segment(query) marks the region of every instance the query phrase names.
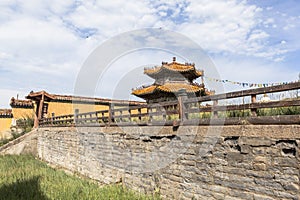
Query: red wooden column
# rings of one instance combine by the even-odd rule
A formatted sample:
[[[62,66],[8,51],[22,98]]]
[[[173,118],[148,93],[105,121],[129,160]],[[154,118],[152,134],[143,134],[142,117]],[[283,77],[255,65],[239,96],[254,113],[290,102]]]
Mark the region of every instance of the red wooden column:
[[[43,92],[41,96],[41,99],[39,103],[38,118],[39,120],[43,118],[42,113],[43,115],[43,108],[44,104],[45,92]]]
[[[39,120],[42,119],[42,115],[44,102],[44,95],[45,97],[44,91],[41,96],[41,98],[37,104],[38,104],[38,106],[36,112],[34,124],[35,129],[36,128],[38,128],[39,124]]]

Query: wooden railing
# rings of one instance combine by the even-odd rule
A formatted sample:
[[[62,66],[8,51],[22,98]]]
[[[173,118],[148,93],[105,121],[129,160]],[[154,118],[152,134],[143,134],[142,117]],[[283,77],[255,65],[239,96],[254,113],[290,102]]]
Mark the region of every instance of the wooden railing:
[[[148,104],[117,108],[110,104],[107,110],[103,110],[94,112],[82,113],[76,109],[74,115],[55,116],[54,114],[49,118],[44,118],[39,121],[40,126],[119,126],[128,126],[163,125],[170,125],[174,126],[183,125],[218,125],[257,124],[300,124],[300,99],[297,94],[294,98],[262,102],[256,100],[258,95],[293,91],[297,92],[300,88],[300,82],[286,84],[269,87],[253,89],[201,97],[193,98],[188,98],[184,90],[178,93],[178,100],[153,104]],[[261,116],[264,109],[270,110],[278,108],[294,108],[296,112],[272,115],[270,116]],[[249,102],[237,103],[233,105],[220,101],[227,101],[233,99],[241,100],[241,98],[250,98]]]

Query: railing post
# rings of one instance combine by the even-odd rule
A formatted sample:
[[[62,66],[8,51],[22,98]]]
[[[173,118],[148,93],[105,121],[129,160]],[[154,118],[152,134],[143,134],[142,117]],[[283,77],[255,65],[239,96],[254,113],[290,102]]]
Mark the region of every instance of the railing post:
[[[162,115],[164,122],[167,118],[167,114],[166,116],[167,110],[167,106],[162,106],[163,110],[162,108]],[[161,108],[160,107],[160,109],[161,109]]]
[[[121,123],[122,121],[123,123],[123,116],[122,118],[123,112],[122,110],[118,111],[120,112],[120,119],[119,117]]]
[[[149,121],[152,122],[153,118],[153,116],[151,114],[153,110],[152,107],[149,107],[148,106],[147,111],[149,115]]]
[[[129,119],[128,117],[129,122],[132,122],[131,115],[131,109],[129,107],[128,111],[129,115]]]
[[[213,100],[213,118],[218,118],[218,111],[215,111],[214,108],[216,106],[218,106],[218,100]]]
[[[138,108],[138,113],[139,115],[138,118],[140,122],[142,119],[141,115],[142,111],[141,113],[141,108]]]
[[[102,121],[105,125],[106,120],[103,119],[105,119],[105,115],[103,111],[102,113],[101,111]],[[99,121],[99,123],[100,123],[100,122]]]
[[[55,113],[52,113],[51,116],[51,124],[53,127],[54,116],[55,118]]]
[[[114,118],[113,107],[112,103],[109,103],[109,117],[108,122],[109,120],[108,126],[109,126],[114,122]]]
[[[79,109],[75,109],[74,116],[74,123],[75,127],[78,121],[78,119]]]
[[[184,122],[187,118],[186,112],[186,108],[184,102],[187,98],[187,94],[185,89],[180,89],[178,92],[178,97],[179,113],[179,118],[181,122]]]
[[[251,116],[253,117],[257,116],[257,109],[255,108],[251,108]],[[252,95],[251,96],[251,102],[252,104],[256,102],[256,95],[254,94]]]

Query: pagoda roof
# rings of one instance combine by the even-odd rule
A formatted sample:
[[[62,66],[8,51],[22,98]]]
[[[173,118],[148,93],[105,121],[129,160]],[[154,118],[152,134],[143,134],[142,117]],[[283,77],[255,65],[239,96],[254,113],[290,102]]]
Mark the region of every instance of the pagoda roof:
[[[196,93],[202,90],[204,90],[204,88],[200,86],[195,84],[179,83],[166,83],[163,85],[153,85],[146,87],[139,88],[132,91],[132,94],[138,96],[142,96],[152,94],[156,92],[160,92],[173,93],[179,92],[179,90],[184,89],[185,89],[187,93]]]
[[[153,78],[156,78],[157,76],[165,71],[170,72],[186,73],[184,74],[188,73],[191,74],[193,78],[197,78],[203,75],[203,71],[198,70],[195,68],[195,64],[187,63],[184,64],[176,62],[176,60],[177,59],[173,58],[173,62],[169,63],[166,62],[162,62],[162,65],[151,68],[146,68],[144,69],[144,73]]]

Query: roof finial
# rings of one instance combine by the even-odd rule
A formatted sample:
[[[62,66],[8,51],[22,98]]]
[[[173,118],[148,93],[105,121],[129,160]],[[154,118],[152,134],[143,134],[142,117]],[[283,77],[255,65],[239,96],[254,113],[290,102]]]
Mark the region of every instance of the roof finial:
[[[177,61],[176,60],[176,57],[173,57],[173,62]]]

